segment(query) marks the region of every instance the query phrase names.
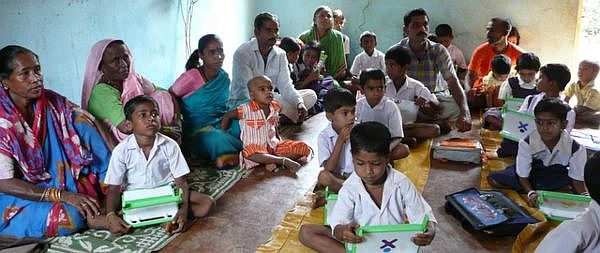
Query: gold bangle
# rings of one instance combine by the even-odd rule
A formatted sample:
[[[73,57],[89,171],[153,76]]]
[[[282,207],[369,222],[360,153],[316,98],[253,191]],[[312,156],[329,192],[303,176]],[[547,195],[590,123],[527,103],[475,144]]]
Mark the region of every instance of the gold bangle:
[[[58,197],[58,202],[62,202],[62,195],[61,197],[62,193],[62,190],[57,190],[58,194],[57,193]]]

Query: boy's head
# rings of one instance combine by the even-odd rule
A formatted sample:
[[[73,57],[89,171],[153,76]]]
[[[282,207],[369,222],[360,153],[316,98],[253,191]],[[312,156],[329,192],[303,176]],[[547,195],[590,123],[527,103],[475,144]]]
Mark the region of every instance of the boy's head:
[[[364,31],[360,36],[360,45],[369,56],[372,55],[377,45],[376,34],[372,32],[368,31]]]
[[[256,101],[259,105],[267,105],[271,103],[273,99],[273,88],[271,80],[267,76],[259,76],[255,77],[248,81],[249,94],[252,100]]]
[[[453,32],[451,26],[447,24],[439,24],[435,29],[435,34],[437,35],[438,39],[438,43],[439,43],[443,45],[447,48],[452,43],[453,39]]]
[[[321,52],[320,43],[316,41],[310,41],[306,43],[302,52],[302,57],[303,63],[312,67],[318,63]]]
[[[324,97],[324,107],[326,114],[327,119],[331,121],[334,129],[338,131],[347,126],[353,125],[355,121],[355,109],[356,101],[354,96],[349,90],[342,88],[335,88],[328,91]]]
[[[345,18],[341,9],[336,9],[332,11],[334,22],[334,26],[333,28],[338,31],[340,31],[343,29],[345,22]]]
[[[525,83],[529,83],[535,80],[536,75],[540,68],[540,61],[538,56],[533,53],[529,52],[527,53],[523,53],[517,60],[516,70],[517,70],[520,77]]]
[[[596,202],[600,202],[600,170],[597,168],[600,168],[600,153],[595,153],[586,163],[584,171],[584,179],[586,187],[592,199],[596,201]]]
[[[129,100],[124,107],[124,111],[128,128],[132,129],[133,134],[151,137],[155,135],[161,128],[159,109],[158,104],[154,98],[146,95],[140,95]]]
[[[369,68],[361,71],[359,78],[360,85],[363,92],[367,101],[371,107],[373,107],[378,104],[379,104],[384,95],[385,91],[385,74],[379,69]]]
[[[547,93],[557,94],[564,90],[571,78],[570,72],[567,66],[563,64],[548,64],[540,67],[540,78],[537,85],[537,90]]]
[[[496,80],[503,81],[507,79],[510,72],[511,66],[511,59],[507,56],[503,54],[498,54],[493,57],[491,61],[492,69],[493,74],[496,79]]]
[[[578,78],[581,83],[586,84],[596,79],[600,69],[600,66],[598,62],[589,60],[584,60],[580,62],[578,69]]]
[[[567,122],[567,114],[571,109],[569,105],[559,98],[545,98],[538,103],[534,109],[535,120],[536,124],[536,128],[543,140],[551,140],[559,137],[562,131],[566,128]]]
[[[300,53],[301,47],[297,40],[295,38],[289,37],[284,37],[281,41],[279,47],[285,51],[286,53],[287,58],[288,62],[292,64],[297,62]]]
[[[411,62],[411,59],[409,51],[407,48],[399,45],[395,45],[388,49],[388,50],[385,54],[385,59],[386,71],[389,77],[393,80],[401,77],[405,75],[408,67]]]
[[[355,125],[350,134],[350,139],[352,158],[356,174],[368,185],[380,184],[385,181],[385,169],[388,162],[389,149],[391,141],[391,134],[386,126],[378,122],[366,122]]]

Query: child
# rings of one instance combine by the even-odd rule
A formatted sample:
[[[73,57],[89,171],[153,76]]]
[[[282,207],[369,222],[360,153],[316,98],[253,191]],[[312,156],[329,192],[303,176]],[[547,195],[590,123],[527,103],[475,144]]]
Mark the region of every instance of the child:
[[[548,252],[600,252],[600,237],[598,236],[600,228],[600,207],[598,203],[600,202],[600,169],[600,153],[596,153],[593,157],[588,160],[585,167],[584,178],[586,186],[592,199],[588,208],[576,218],[572,220],[562,222],[559,226],[551,231],[542,241],[538,246],[535,252],[543,253]]]
[[[318,157],[320,166],[324,168],[319,174],[318,179],[318,183],[324,186],[328,186],[333,192],[338,192],[346,178],[354,171],[350,151],[349,136],[352,128],[355,122],[355,110],[356,102],[352,93],[346,89],[332,89],[327,92],[324,101],[326,116],[331,123],[318,135]]]
[[[384,96],[385,88],[385,76],[381,69],[366,69],[361,72],[359,81],[364,96],[357,101],[356,110],[357,122],[377,121],[387,126],[390,130],[393,139],[390,146],[390,160],[396,160],[409,156],[409,150],[407,145],[401,143],[404,134],[402,126],[402,120],[400,112],[395,103]]]
[[[309,110],[309,114],[313,115],[323,111],[323,98],[329,89],[339,86],[332,76],[322,76],[325,72],[324,59],[321,59],[322,53],[319,42],[314,41],[310,41],[306,43],[302,52],[302,57],[303,63],[299,65],[299,77],[298,81],[294,83],[296,89],[313,89],[317,95],[317,103]]]
[[[385,54],[386,69],[389,79],[386,84],[385,96],[394,101],[401,111],[400,104],[403,100],[412,101],[421,110],[423,108],[430,109],[437,112],[441,109],[437,99],[421,82],[406,75],[406,72],[411,61],[411,58],[408,49],[399,45],[390,48]],[[404,134],[406,138],[432,138],[440,135],[440,128],[437,124],[419,123],[403,124]]]
[[[524,98],[529,95],[534,95],[540,93],[536,88],[536,76],[540,66],[539,58],[533,53],[528,52],[521,55],[517,60],[516,71],[518,72],[518,76],[509,78],[507,82],[503,82],[498,93],[498,99],[502,101],[506,100],[508,97],[519,98]],[[500,108],[491,108],[484,113],[484,127],[494,130],[500,130],[502,127],[502,117]]]
[[[350,40],[348,36],[342,32],[342,30],[346,22],[345,17],[341,9],[336,9],[332,11],[334,22],[333,28],[341,33],[342,33],[343,38],[343,43],[344,49],[345,59],[348,59],[350,52]],[[346,61],[346,65],[347,67],[347,63]]]
[[[519,32],[517,28],[518,27],[512,26],[511,30],[507,38],[508,42],[513,43],[511,44],[519,45],[520,43],[520,39],[521,37]]]
[[[435,33],[437,37],[438,41],[437,42],[445,46],[449,53],[456,69],[459,80],[464,81],[467,71],[467,64],[463,52],[456,46],[452,43],[454,38],[452,29],[450,25],[446,24],[439,24],[435,29]]]
[[[309,146],[301,141],[281,140],[278,135],[277,130],[280,106],[277,102],[273,101],[273,88],[271,80],[265,76],[258,76],[251,79],[248,83],[249,94],[252,101],[241,105],[235,110],[226,113],[221,123],[222,129],[228,129],[230,124],[233,119],[240,119],[239,123],[241,132],[241,139],[244,146],[242,153],[247,169],[252,168],[265,163],[265,169],[272,172],[279,165],[294,172],[298,171],[301,165],[297,162],[307,158],[311,151]]]
[[[354,59],[352,66],[350,70],[351,74],[356,77],[359,76],[360,72],[368,68],[372,68],[379,69],[385,72],[385,67],[384,54],[376,49],[377,43],[376,33],[366,31],[361,34],[360,39],[360,45],[364,51],[358,54]]]
[[[534,110],[539,101],[545,98],[560,98],[560,92],[564,90],[571,77],[570,71],[566,65],[562,64],[548,64],[540,68],[540,78],[538,81],[536,88],[540,93],[535,95],[531,95],[527,96],[518,111],[532,115],[534,114]],[[500,147],[497,151],[497,155],[500,157],[516,156],[518,147],[516,142],[505,139],[502,142]],[[573,129],[575,120],[575,112],[571,109],[567,114],[566,118],[567,122],[565,128],[568,133]]]
[[[413,243],[420,246],[429,245],[434,238],[436,221],[431,208],[406,176],[389,165],[389,146],[391,142],[391,134],[383,124],[376,122],[367,122],[356,125],[352,130],[350,136],[352,158],[355,170],[345,182],[339,192],[338,199],[329,220],[329,225],[306,224],[301,227],[299,234],[300,241],[306,246],[319,252],[345,252],[343,243],[361,243],[365,238],[356,236],[355,232],[360,226],[379,225],[388,225],[410,223],[421,223],[426,214],[430,220],[427,230],[423,233],[418,233],[410,239]]]
[[[576,96],[577,98],[577,105],[575,108],[576,118],[577,122],[598,124],[600,120],[600,93],[594,82],[600,70],[600,66],[597,62],[586,60],[580,62],[578,70],[578,81],[567,86],[563,93],[565,97],[565,101],[569,101],[571,97]]]
[[[501,102],[497,100],[498,96],[499,88],[507,79],[510,73],[511,67],[511,59],[507,56],[503,54],[498,54],[493,57],[491,61],[492,71],[486,76],[482,78],[482,87],[484,91],[486,99],[486,108],[497,107],[502,106]]]
[[[297,40],[297,39],[290,37],[285,37],[281,39],[279,47],[286,52],[286,57],[288,61],[289,66],[291,78],[294,84],[299,80],[299,70],[298,61],[300,54],[301,50],[301,46]]]
[[[583,169],[586,162],[586,149],[571,138],[565,130],[567,123],[567,114],[571,109],[568,105],[558,98],[552,97],[541,100],[536,106],[534,110],[537,131],[532,132],[529,136],[519,142],[518,153],[516,160],[516,164],[498,172],[491,172],[488,176],[488,181],[493,187],[511,188],[521,192],[526,192],[530,205],[535,206],[537,195],[536,190],[563,190],[572,186],[571,190],[579,194],[586,192],[583,180]]]
[[[183,190],[183,197],[181,205],[172,222],[166,224],[165,229],[168,234],[182,232],[189,216],[202,217],[208,214],[215,207],[215,202],[210,196],[194,191],[190,192],[186,180],[189,169],[179,147],[175,141],[159,132],[161,128],[158,104],[151,96],[136,96],[127,102],[124,107],[127,127],[134,132],[116,146],[112,153],[104,183],[108,185],[108,192],[106,205],[108,226],[111,233],[120,235],[126,233],[131,226],[124,222],[117,214],[120,210],[122,185],[128,190],[159,187],[163,185],[175,183],[176,187]]]

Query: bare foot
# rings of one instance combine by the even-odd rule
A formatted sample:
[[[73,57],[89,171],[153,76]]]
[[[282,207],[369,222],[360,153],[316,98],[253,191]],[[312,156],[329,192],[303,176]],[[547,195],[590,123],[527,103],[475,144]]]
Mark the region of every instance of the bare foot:
[[[288,158],[284,158],[284,164],[283,162],[284,168],[288,169],[293,172],[296,172],[300,169],[301,165],[301,164],[293,160]]]
[[[277,165],[272,163],[270,164],[265,164],[265,170],[270,171],[268,172],[272,172],[276,170],[277,169]]]

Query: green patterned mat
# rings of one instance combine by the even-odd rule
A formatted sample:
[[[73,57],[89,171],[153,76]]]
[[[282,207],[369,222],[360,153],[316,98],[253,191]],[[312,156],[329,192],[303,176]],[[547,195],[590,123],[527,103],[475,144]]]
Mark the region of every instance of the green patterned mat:
[[[109,231],[103,230],[88,230],[84,232],[66,236],[53,238],[49,240],[50,246],[47,252],[56,252],[60,253],[71,252],[121,252],[142,253],[158,251],[175,238],[178,234],[168,236],[160,225],[135,229],[131,232],[125,235],[118,237],[112,236]],[[238,181],[242,178],[246,177],[250,172],[240,166],[233,169],[225,170],[220,170],[199,166],[191,166],[191,172],[188,176],[188,182],[191,190],[198,191],[209,195],[216,199],[219,198]]]

